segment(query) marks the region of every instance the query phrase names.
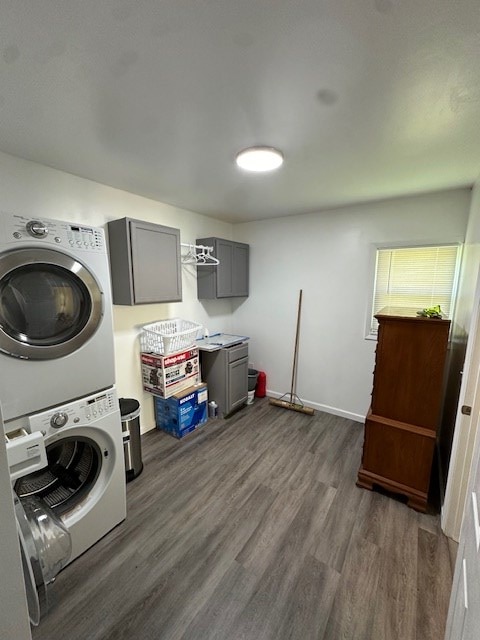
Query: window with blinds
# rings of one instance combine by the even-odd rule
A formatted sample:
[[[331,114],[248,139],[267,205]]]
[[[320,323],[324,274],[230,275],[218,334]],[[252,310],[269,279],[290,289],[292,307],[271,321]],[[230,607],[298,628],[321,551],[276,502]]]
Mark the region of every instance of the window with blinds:
[[[440,305],[444,317],[450,318],[453,311],[454,298],[459,265],[460,245],[445,245],[439,246],[388,248],[377,249],[375,282],[370,334],[377,335],[378,323],[373,316],[386,306],[407,307],[418,309]]]

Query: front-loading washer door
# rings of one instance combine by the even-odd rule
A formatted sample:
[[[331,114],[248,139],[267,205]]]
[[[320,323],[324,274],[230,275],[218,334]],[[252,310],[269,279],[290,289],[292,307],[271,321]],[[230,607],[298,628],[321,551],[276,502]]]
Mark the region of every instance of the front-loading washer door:
[[[17,526],[30,621],[33,626],[38,626],[41,617],[48,611],[47,586],[68,562],[71,556],[72,546],[70,533],[59,518],[39,499],[30,497],[22,500],[14,492],[14,501]]]
[[[47,445],[46,449],[48,464],[45,468],[30,473],[17,480],[14,486],[15,493],[21,498],[34,497],[39,498],[58,515],[62,515],[77,508],[94,488],[104,463],[102,451],[96,442],[91,438],[80,436],[67,436]]]
[[[13,251],[0,256],[0,350],[15,357],[42,360],[63,357],[79,349],[97,330],[103,315],[103,294],[97,281],[87,268],[74,258],[55,250],[40,248],[32,248]]]

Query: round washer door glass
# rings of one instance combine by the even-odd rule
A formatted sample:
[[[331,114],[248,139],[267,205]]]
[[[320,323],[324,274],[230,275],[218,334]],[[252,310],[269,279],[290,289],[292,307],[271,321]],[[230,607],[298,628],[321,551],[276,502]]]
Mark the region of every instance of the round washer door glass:
[[[56,251],[45,249],[30,249],[16,251],[0,257],[0,349],[14,356],[32,359],[51,359],[68,355],[82,346],[95,332],[103,314],[103,297],[97,281],[83,265],[73,258]]]

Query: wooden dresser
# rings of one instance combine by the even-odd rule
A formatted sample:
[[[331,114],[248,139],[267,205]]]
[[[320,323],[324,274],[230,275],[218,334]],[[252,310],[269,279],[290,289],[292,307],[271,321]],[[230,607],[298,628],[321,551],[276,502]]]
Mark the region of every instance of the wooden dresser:
[[[408,497],[408,505],[419,511],[426,511],[429,486],[437,429],[439,423],[443,396],[444,373],[450,324],[449,320],[432,319],[416,316],[416,309],[386,308],[376,315],[379,326],[371,406],[366,419],[362,462],[358,475],[357,486],[369,489],[376,485]]]

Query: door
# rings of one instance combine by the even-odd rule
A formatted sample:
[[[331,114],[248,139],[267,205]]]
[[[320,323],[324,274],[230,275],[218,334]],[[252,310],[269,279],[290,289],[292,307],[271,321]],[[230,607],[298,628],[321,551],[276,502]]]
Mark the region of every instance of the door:
[[[15,511],[28,607],[31,624],[37,627],[41,618],[48,611],[47,589],[48,585],[68,562],[71,555],[72,547],[70,534],[61,521],[42,501],[34,498],[29,498],[21,500],[14,494]]]
[[[103,294],[96,280],[86,267],[73,258],[56,250],[31,248],[9,252],[0,257],[0,350],[14,357],[39,360],[59,358],[78,350],[97,330],[103,315]]]
[[[464,517],[461,532],[450,604],[449,614],[447,622],[446,640],[477,640],[480,627],[480,485],[480,438],[477,437],[474,449],[472,467],[468,486]],[[480,425],[480,370],[477,376],[476,394],[472,412],[475,418],[477,432]]]
[[[227,408],[227,413],[228,413],[245,403],[248,397],[248,359],[246,358],[229,363],[228,367]]]
[[[217,268],[217,297],[232,297],[232,280],[233,258],[233,246],[231,241],[218,239],[216,242],[216,249],[215,254],[220,263]]]
[[[233,258],[232,281],[232,292],[234,296],[249,296],[249,245],[238,243],[233,243]]]
[[[461,386],[450,462],[444,504],[442,510],[442,529],[446,535],[458,541],[465,507],[467,503],[467,489],[477,431],[476,414],[468,409],[475,405],[475,397],[478,387],[478,373],[480,369],[480,274],[477,279],[474,307],[470,324],[468,341],[464,364],[463,378]]]
[[[142,304],[159,302],[182,301],[182,289],[181,272],[179,267],[180,257],[179,230],[159,225],[130,220],[129,223],[131,242],[134,300],[135,304]]]
[[[217,297],[223,297],[248,296],[249,290],[249,245],[220,239],[216,241],[216,257],[221,261],[217,269]]]

